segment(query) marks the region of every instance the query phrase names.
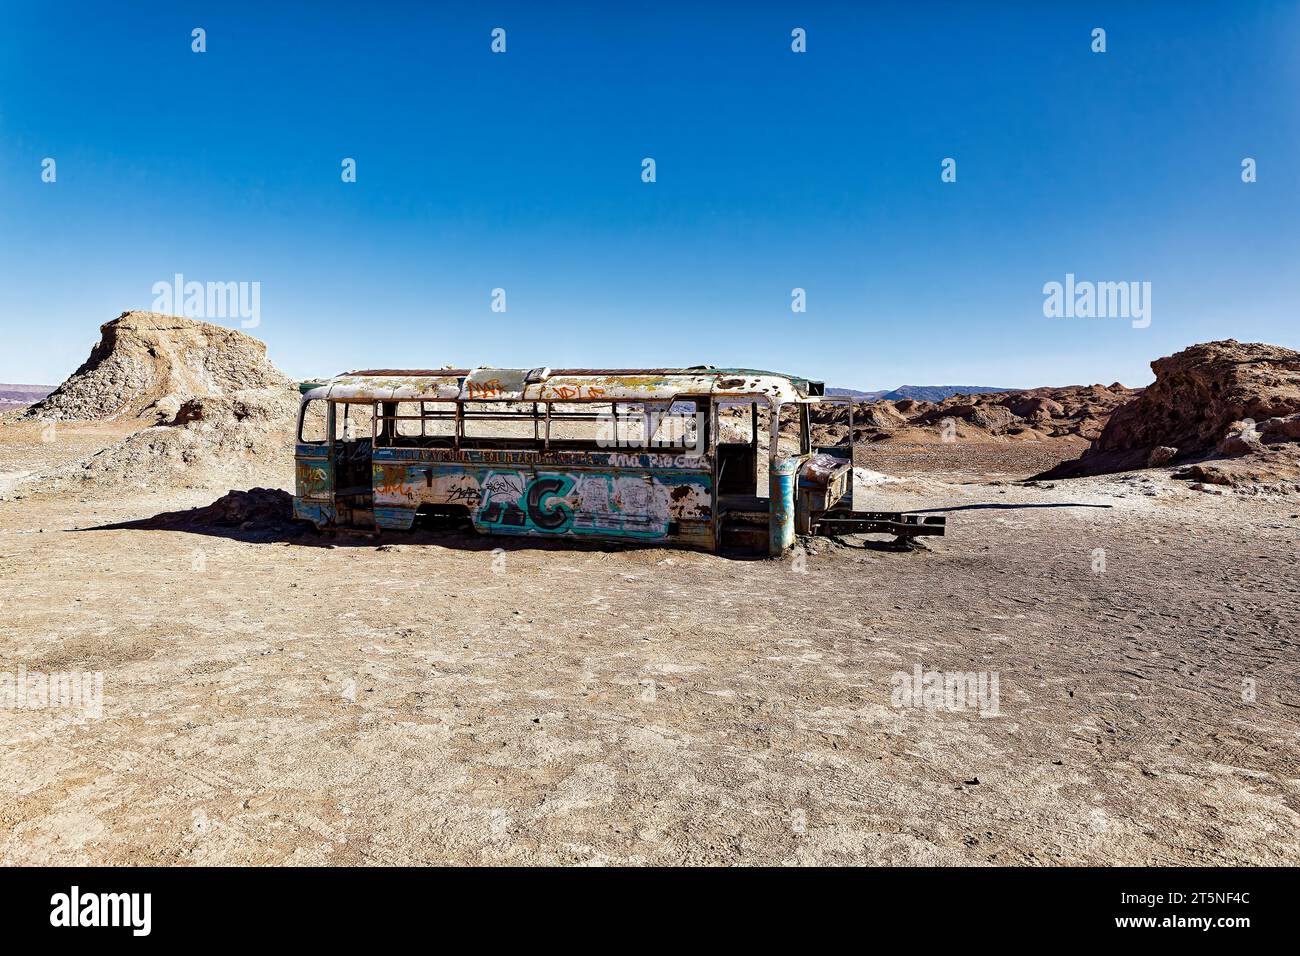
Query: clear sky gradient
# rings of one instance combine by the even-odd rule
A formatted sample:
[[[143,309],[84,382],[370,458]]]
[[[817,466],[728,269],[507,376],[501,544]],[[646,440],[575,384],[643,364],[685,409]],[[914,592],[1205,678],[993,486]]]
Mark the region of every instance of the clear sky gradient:
[[[150,308],[153,284],[182,272],[188,280],[261,282],[261,337],[286,373],[309,377],[358,367],[747,365],[790,371],[853,388],[952,383],[1016,386],[1150,380],[1149,361],[1197,341],[1230,337],[1300,347],[1300,3],[791,3],[707,4],[223,3],[33,4],[3,0],[0,59],[0,381],[57,384],[85,359],[101,324],[127,309]],[[1042,286],[1065,278],[1152,283],[1150,328],[1119,319],[1044,318]],[[490,52],[491,28],[507,29],[507,53]],[[807,313],[790,312],[791,288],[807,289]],[[191,53],[191,28],[207,29],[207,53]],[[340,182],[342,158],[357,159],[358,182]],[[1090,52],[1092,28],[1107,29],[1107,53]],[[792,28],[806,28],[808,53],[790,51]],[[1242,158],[1257,159],[1258,183],[1241,182]],[[957,159],[957,183],[940,182],[943,158]],[[641,182],[642,157],[657,160],[657,183]],[[57,183],[41,182],[42,158],[57,159]],[[495,287],[506,289],[507,313],[489,310]]]

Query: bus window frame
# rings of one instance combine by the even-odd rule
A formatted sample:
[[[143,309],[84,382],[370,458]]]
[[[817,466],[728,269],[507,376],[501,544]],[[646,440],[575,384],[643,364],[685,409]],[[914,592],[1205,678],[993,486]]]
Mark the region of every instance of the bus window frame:
[[[474,441],[521,442],[517,450],[550,452],[553,440],[552,423],[567,421],[599,423],[601,415],[613,415],[615,434],[614,450],[618,448],[619,408],[628,414],[628,406],[648,404],[650,400],[642,399],[583,401],[552,399],[532,400],[514,398],[491,401],[474,400],[474,406],[500,406],[502,411],[466,411],[466,401],[458,399],[410,399],[372,400],[372,444],[374,448],[407,447],[399,439],[414,439],[422,444],[428,438],[450,439],[453,451],[472,450]],[[667,409],[680,402],[692,404],[697,414],[703,413],[706,432],[705,453],[712,457],[716,436],[714,397],[707,394],[686,394],[653,401]],[[473,436],[465,434],[465,425],[492,421],[533,422],[533,437],[529,439],[517,435]],[[426,425],[429,421],[454,421],[455,428],[452,436],[430,436]],[[421,422],[420,435],[402,435],[396,422],[417,420]],[[569,406],[598,407],[603,410],[556,411],[556,404]],[[419,405],[420,415],[400,415],[401,405]],[[431,414],[429,406],[453,406],[444,412]],[[606,450],[591,440],[593,452]],[[644,435],[643,448],[650,448],[649,435]],[[644,421],[648,430],[649,416]],[[391,415],[386,406],[393,406]]]
[[[303,445],[329,447],[332,443],[334,423],[333,403],[327,397],[305,399],[300,406],[297,433],[297,443]],[[308,410],[314,402],[320,402],[323,406],[325,425],[324,438],[317,440],[310,440],[304,437],[304,431]]]

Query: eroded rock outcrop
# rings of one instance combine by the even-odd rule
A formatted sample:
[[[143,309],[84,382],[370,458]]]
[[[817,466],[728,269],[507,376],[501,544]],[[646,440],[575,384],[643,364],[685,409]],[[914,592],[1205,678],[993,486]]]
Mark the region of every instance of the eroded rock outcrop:
[[[52,393],[28,408],[27,417],[72,421],[94,421],[137,417],[153,421],[168,420],[183,401],[197,397],[226,395],[243,390],[282,389],[293,384],[267,360],[265,344],[241,331],[181,317],[134,310],[101,326],[101,337],[86,362]]]
[[[857,403],[853,410],[854,441],[896,441],[923,444],[954,440],[985,441],[1049,441],[1054,439],[1087,440],[1096,439],[1112,412],[1139,393],[1118,383],[1108,387],[1103,385],[1051,387],[973,395],[955,395],[938,402],[909,398]],[[812,417],[815,443],[834,444],[848,441],[848,405],[814,406]]]
[[[113,432],[132,431],[86,459],[33,477],[29,483],[47,490],[73,488],[82,493],[98,489],[108,494],[121,487],[225,487],[252,482],[275,483],[291,480],[298,394],[296,385],[268,361],[265,344],[240,331],[179,317],[145,312],[128,312],[101,327],[101,338],[85,363],[54,392],[28,409],[25,417],[67,422],[110,423]]]
[[[1300,353],[1283,347],[1259,343],[1241,343],[1231,339],[1195,345],[1151,364],[1157,380],[1139,396],[1115,411],[1090,449],[1078,459],[1063,464],[1042,477],[1069,477],[1114,472],[1158,465],[1196,463],[1189,476],[1222,484],[1245,482],[1287,481],[1294,477],[1300,450]]]

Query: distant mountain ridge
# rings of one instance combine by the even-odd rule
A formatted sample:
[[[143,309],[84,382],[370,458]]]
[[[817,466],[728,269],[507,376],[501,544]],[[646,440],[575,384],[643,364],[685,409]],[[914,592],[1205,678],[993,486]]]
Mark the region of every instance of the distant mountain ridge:
[[[54,386],[14,384],[8,384],[0,383],[0,411],[6,411],[27,406],[43,399],[54,390]]]
[[[850,397],[860,401],[875,401],[880,399],[886,394],[888,390],[865,391],[853,389],[828,387],[824,389],[827,396]]]
[[[926,401],[938,402],[957,394],[965,394],[969,395],[1024,391],[1024,389],[968,385],[936,385],[928,386],[904,385],[891,390],[864,391],[842,388],[826,388],[826,395],[851,397],[860,401],[897,400],[907,398]]]

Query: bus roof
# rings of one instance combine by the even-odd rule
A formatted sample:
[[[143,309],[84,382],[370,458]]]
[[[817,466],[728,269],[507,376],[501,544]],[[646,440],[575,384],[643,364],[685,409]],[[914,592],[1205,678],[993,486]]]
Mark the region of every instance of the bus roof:
[[[680,396],[754,396],[782,402],[804,400],[824,394],[823,382],[757,369],[700,367],[640,369],[511,369],[482,367],[471,369],[404,370],[394,369],[364,370],[345,373],[324,382],[303,383],[302,390],[309,397],[341,401],[499,401],[562,402],[661,401]]]

